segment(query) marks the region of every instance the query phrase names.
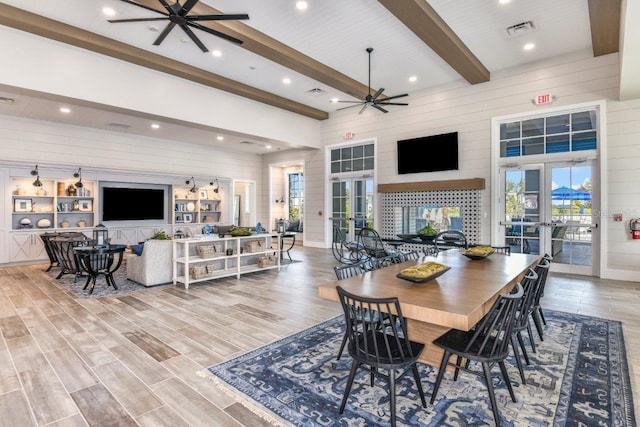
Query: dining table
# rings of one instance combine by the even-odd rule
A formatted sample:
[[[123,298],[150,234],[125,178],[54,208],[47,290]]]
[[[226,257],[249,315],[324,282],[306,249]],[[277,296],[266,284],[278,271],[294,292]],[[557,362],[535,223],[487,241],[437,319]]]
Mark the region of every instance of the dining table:
[[[414,260],[403,262],[323,285],[318,288],[319,297],[339,302],[336,286],[340,286],[349,292],[359,295],[374,298],[398,297],[404,318],[408,318],[409,339],[427,344],[425,350],[422,354],[420,360],[433,366],[439,366],[442,356],[442,349],[430,343],[435,339],[452,328],[467,331],[473,328],[487,313],[500,294],[510,292],[515,284],[521,280],[530,268],[534,267],[540,260],[540,255],[494,253],[479,259],[471,259],[464,255],[465,249],[455,248],[442,251],[435,255],[426,255]],[[447,271],[434,279],[418,282],[412,281],[398,276],[403,269],[426,262],[434,261],[449,267]]]

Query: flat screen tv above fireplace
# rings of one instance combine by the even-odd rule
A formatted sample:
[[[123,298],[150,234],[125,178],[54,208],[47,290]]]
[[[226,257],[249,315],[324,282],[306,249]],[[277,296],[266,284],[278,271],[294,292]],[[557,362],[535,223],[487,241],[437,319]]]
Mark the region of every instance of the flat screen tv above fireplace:
[[[397,141],[397,166],[398,174],[405,174],[442,171],[454,170],[458,170],[458,132],[447,133]]]

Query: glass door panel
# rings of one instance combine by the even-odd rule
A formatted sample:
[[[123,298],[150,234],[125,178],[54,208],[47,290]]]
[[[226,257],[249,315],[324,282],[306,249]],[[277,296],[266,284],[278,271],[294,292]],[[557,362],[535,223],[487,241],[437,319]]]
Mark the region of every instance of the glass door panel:
[[[355,241],[361,228],[368,227],[373,228],[374,221],[373,214],[373,179],[344,179],[332,182],[332,211],[331,220],[341,228],[347,241]]]
[[[593,201],[592,168],[591,164],[572,165],[554,164],[548,164],[548,171],[551,190],[548,217],[548,224],[551,230],[550,247],[548,251],[554,258],[553,263],[560,266],[560,270],[583,274],[592,274],[592,266],[594,262],[594,236],[597,230],[597,225],[593,219]]]
[[[500,223],[506,244],[510,246],[512,252],[519,253],[540,254],[541,240],[545,236],[540,234],[542,223],[541,218],[542,206],[541,179],[543,175],[540,167],[530,167],[525,169],[504,169],[501,174],[503,178],[503,202],[504,209]]]

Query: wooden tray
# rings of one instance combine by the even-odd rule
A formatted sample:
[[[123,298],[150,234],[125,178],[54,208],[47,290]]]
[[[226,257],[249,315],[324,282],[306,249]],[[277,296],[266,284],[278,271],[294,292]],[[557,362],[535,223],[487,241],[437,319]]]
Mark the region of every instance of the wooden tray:
[[[450,267],[446,267],[446,268],[433,274],[429,276],[419,278],[408,276],[406,276],[400,273],[397,274],[396,277],[404,279],[412,282],[419,283],[425,282],[431,280],[432,280],[440,276],[450,270]]]
[[[486,258],[496,252],[493,250],[483,255],[480,255],[463,253],[463,255],[472,260],[478,260]]]

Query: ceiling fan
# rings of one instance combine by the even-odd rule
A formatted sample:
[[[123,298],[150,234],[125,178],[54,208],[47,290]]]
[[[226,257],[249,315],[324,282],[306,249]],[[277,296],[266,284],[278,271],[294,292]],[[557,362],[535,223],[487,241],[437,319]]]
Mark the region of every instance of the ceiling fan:
[[[407,106],[409,103],[404,103],[388,102],[391,100],[408,96],[408,93],[387,97],[380,97],[384,91],[384,88],[380,88],[371,96],[371,54],[374,49],[370,47],[366,49],[369,56],[369,72],[368,93],[363,101],[337,101],[340,102],[357,104],[351,106],[340,108],[340,110],[357,106],[362,105],[362,107],[359,112],[360,115],[367,107],[371,106],[385,113],[389,112],[385,108],[381,107],[382,105],[389,106],[387,105]]]
[[[187,15],[200,0],[186,0],[182,6],[177,0],[173,5],[168,4],[166,0],[158,0],[167,11],[168,13],[161,12],[155,9],[131,0],[120,0],[126,3],[131,4],[164,15],[164,17],[152,18],[116,19],[107,21],[111,23],[136,22],[143,22],[169,20],[170,21],[154,42],[153,45],[159,46],[173,28],[178,25],[203,52],[208,52],[207,48],[198,38],[189,27],[198,29],[238,44],[242,44],[243,41],[231,36],[199,24],[197,21],[243,20],[249,19],[248,14],[224,14],[202,15]]]

